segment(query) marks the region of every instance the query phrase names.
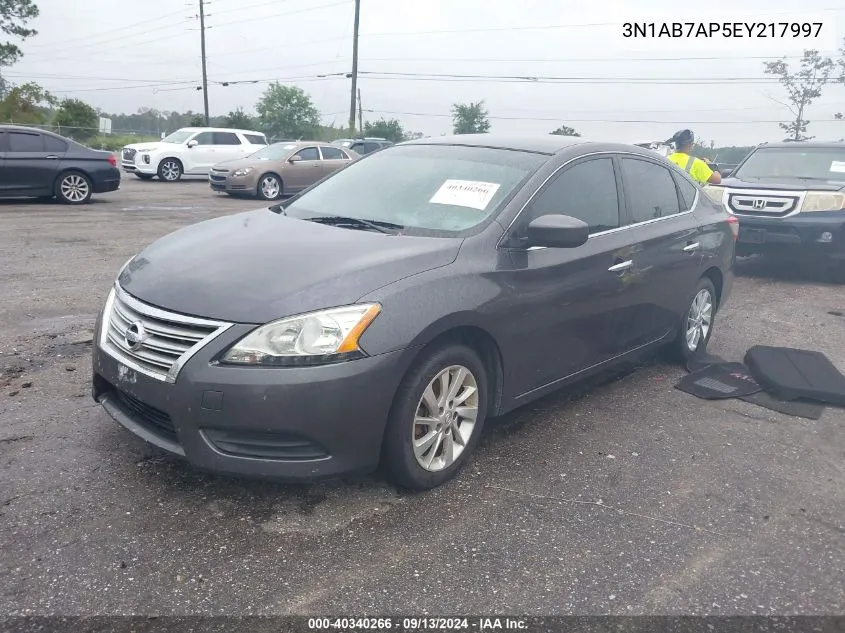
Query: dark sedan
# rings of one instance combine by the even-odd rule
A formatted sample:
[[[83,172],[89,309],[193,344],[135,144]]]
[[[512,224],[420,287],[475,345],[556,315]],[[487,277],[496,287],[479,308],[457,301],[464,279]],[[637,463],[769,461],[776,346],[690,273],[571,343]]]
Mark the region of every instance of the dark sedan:
[[[163,237],[130,260],[120,272],[97,323],[93,363],[93,396],[115,420],[142,438],[203,468],[301,481],[375,469],[381,462],[395,483],[414,489],[430,489],[453,476],[475,448],[486,419],[512,410],[563,386],[656,347],[668,346],[683,360],[702,351],[711,335],[715,316],[730,292],[736,220],[702,194],[689,177],[649,150],[564,137],[506,138],[489,135],[466,135],[403,143],[368,155],[281,205],[203,222]]]
[[[0,126],[0,197],[9,198],[33,197],[40,198],[55,198],[66,204],[83,204],[89,202],[94,193],[103,193],[118,190],[120,185],[120,175],[115,156],[110,152],[90,149],[71,140],[43,130],[17,126]]]

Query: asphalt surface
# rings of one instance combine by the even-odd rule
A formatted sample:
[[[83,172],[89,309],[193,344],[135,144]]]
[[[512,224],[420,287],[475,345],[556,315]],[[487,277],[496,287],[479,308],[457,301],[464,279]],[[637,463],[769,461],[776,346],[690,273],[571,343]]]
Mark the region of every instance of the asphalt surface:
[[[514,614],[845,614],[845,411],[828,408],[819,421],[790,417],[740,401],[704,402],[673,388],[683,369],[657,360],[582,388],[555,395],[488,425],[476,455],[457,479],[436,490],[415,495],[399,492],[377,477],[297,487],[223,477],[197,471],[121,430],[90,398],[90,356],[93,322],[119,267],[143,246],[173,229],[208,218],[261,206],[211,193],[203,181],[177,183],[141,182],[129,177],[119,192],[103,195],[84,208],[39,203],[0,201],[0,474],[0,614],[435,614],[504,612]],[[845,292],[816,273],[743,261],[731,301],[719,317],[710,351],[736,361],[755,343],[820,349],[845,370]]]

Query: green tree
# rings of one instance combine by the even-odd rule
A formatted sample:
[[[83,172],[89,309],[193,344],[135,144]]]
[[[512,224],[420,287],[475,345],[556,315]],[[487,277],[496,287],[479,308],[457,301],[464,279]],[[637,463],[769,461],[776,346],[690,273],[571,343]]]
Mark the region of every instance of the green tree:
[[[255,122],[252,116],[248,115],[240,106],[237,109],[229,112],[224,118],[224,123],[225,127],[241,129],[253,129],[255,126]]]
[[[575,137],[579,137],[582,135],[573,128],[565,125],[562,125],[556,129],[549,134],[553,135],[570,136]]]
[[[23,40],[36,35],[37,31],[26,27],[27,22],[39,16],[39,8],[30,0],[0,0],[0,31],[7,35]],[[10,41],[0,43],[0,67],[12,65],[22,57],[22,52],[18,46]]]
[[[298,87],[281,85],[277,82],[272,82],[266,89],[256,106],[260,124],[266,134],[272,138],[308,138],[317,133],[320,127],[320,114],[308,94]]]
[[[484,106],[484,101],[475,103],[463,104],[454,104],[452,108],[453,128],[453,134],[464,134],[485,133],[489,131],[491,126],[488,113]]]
[[[52,123],[59,127],[59,133],[84,142],[97,134],[99,118],[95,109],[81,100],[68,98],[61,101]]]
[[[384,138],[394,143],[397,143],[405,140],[405,133],[400,123],[397,119],[393,119],[387,120],[382,118],[375,122],[365,121],[364,126],[364,136],[379,137]]]
[[[0,104],[0,121],[5,122],[23,124],[42,124],[46,122],[49,116],[51,107],[55,105],[56,100],[50,93],[34,82],[30,82],[22,85],[12,87]]]
[[[191,117],[189,124],[189,127],[205,127],[205,120],[204,115],[196,114]]]
[[[805,109],[816,99],[821,96],[823,87],[829,82],[834,69],[834,63],[831,58],[821,56],[817,50],[805,50],[797,71],[793,72],[784,60],[764,62],[765,73],[776,76],[787,93],[787,102],[778,102],[788,108],[795,118],[788,123],[779,123],[780,127],[789,134],[787,140],[796,141],[809,140],[814,137],[805,135],[809,121],[804,118]]]

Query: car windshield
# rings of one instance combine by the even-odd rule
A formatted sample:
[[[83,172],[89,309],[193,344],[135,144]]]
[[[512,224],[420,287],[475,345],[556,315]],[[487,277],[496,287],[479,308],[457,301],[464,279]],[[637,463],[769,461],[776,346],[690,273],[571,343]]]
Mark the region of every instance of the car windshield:
[[[302,219],[338,216],[402,226],[402,233],[420,235],[451,235],[472,229],[497,214],[504,201],[541,165],[549,159],[548,155],[500,149],[439,145],[394,146],[352,163],[322,183],[291,202],[284,210],[287,215]]]
[[[744,163],[733,175],[738,178],[751,179],[767,179],[790,178],[816,180],[845,180],[845,145],[841,148],[812,147],[768,148],[760,148],[753,152]]]
[[[296,146],[296,145],[285,143],[279,143],[271,145],[265,147],[251,155],[250,158],[269,160],[284,160]]]
[[[166,143],[170,143],[177,144],[184,143],[191,136],[196,132],[192,130],[179,130],[162,139],[162,142]]]

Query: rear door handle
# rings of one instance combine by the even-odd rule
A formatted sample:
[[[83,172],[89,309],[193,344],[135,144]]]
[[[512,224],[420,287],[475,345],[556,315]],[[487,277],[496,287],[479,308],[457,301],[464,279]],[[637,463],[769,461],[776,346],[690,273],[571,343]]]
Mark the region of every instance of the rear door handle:
[[[48,155],[44,158],[49,159],[57,159],[60,158],[56,155]]]
[[[698,242],[694,242],[696,243],[691,243],[686,245],[683,249],[684,252],[693,252],[699,248],[700,247],[700,243]]]
[[[632,259],[627,261],[621,262],[612,266],[607,270],[610,272],[623,272],[632,268],[633,264]]]

